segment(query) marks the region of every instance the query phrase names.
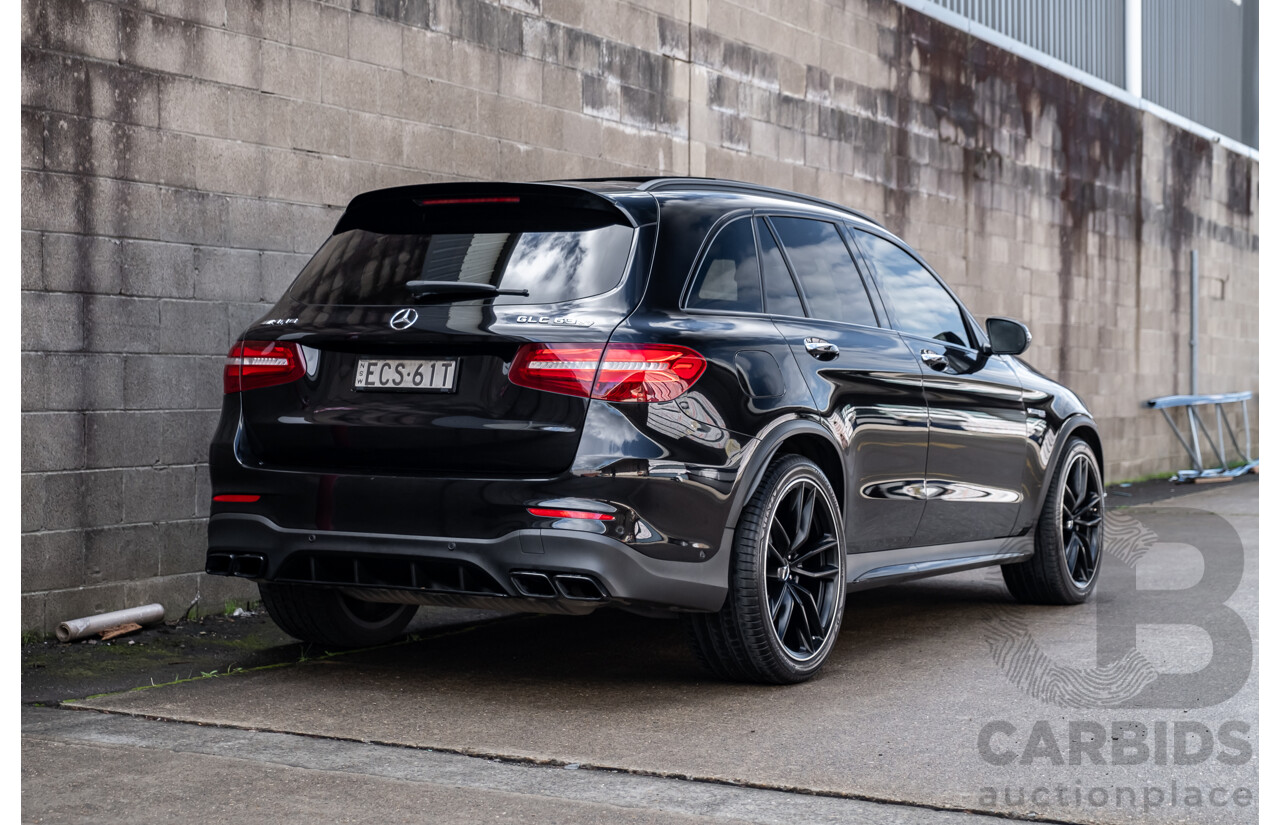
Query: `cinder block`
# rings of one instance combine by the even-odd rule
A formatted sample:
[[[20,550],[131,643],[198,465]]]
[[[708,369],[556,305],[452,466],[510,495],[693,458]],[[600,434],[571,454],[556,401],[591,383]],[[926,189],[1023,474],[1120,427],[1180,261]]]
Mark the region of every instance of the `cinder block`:
[[[226,351],[227,318],[225,305],[218,302],[171,300],[161,300],[158,309],[159,319],[153,353],[206,354]]]
[[[403,162],[403,141],[404,121],[377,115],[354,112],[349,115],[348,130],[350,141],[350,156],[356,159],[400,166]]]
[[[42,3],[22,3],[22,43],[55,51],[113,61],[117,59],[120,45],[118,38],[120,9],[113,4],[102,2],[84,2],[80,0],[46,0]]]
[[[22,533],[36,532],[42,529],[45,523],[45,512],[46,490],[44,482],[47,474],[41,473],[25,473],[20,475],[21,483],[21,500],[20,529]]]
[[[123,356],[125,408],[136,410],[196,409],[215,409],[221,406],[221,375],[225,356],[186,355],[164,356],[147,354]]]
[[[195,280],[194,289],[196,298],[219,300],[257,301],[262,295],[262,253],[252,250],[202,246],[195,248],[194,263]]]
[[[191,466],[171,467],[160,467],[125,470],[123,474],[124,500],[124,513],[124,523],[155,522],[188,519],[195,517],[195,468]]]
[[[156,525],[160,555],[159,560],[160,575],[165,576],[188,573],[199,573],[204,571],[207,548],[207,522],[202,519],[173,522]]]
[[[77,411],[85,409],[118,408],[122,406],[123,392],[121,357],[113,354],[24,353],[22,357],[23,409],[34,411]]]
[[[22,290],[39,289],[43,286],[43,237],[41,233],[33,231],[21,231],[20,236],[20,261],[21,273],[20,282]]]
[[[161,188],[158,192],[160,220],[155,231],[160,239],[178,242],[211,245],[225,245],[225,229],[228,218],[229,205],[227,196],[179,189]]]
[[[363,111],[376,111],[379,70],[376,66],[339,57],[326,56],[322,60],[321,102],[327,105]]]
[[[122,504],[120,474],[114,471],[49,473],[42,477],[42,530],[67,530],[115,524],[121,521]]]
[[[295,209],[292,205],[259,198],[231,197],[228,201],[228,213],[227,240],[229,246],[240,248],[282,251],[290,251],[292,247],[293,218]]]
[[[84,533],[77,530],[23,534],[21,541],[21,574],[23,591],[35,591],[78,586],[83,581],[84,559]]]
[[[155,577],[160,568],[160,539],[161,533],[159,524],[132,524],[132,526],[114,527],[84,532],[84,584],[91,585],[107,582],[121,582]]]
[[[209,443],[218,418],[218,411],[110,412],[91,412],[86,414],[86,463],[91,468],[120,468],[168,465],[195,464],[206,459]]]
[[[228,138],[233,134],[230,128],[230,100],[231,90],[224,86],[209,82],[180,76],[166,76],[158,83],[158,109],[159,125],[163,128]]]
[[[193,249],[191,245],[125,240],[121,249],[121,291],[125,295],[167,297],[192,297],[194,293],[195,267]]]
[[[304,2],[290,7],[290,42],[294,45],[313,50],[344,57],[348,55],[349,30],[351,13],[346,10],[315,2]]]
[[[321,57],[317,53],[283,43],[264,40],[262,46],[262,91],[274,95],[319,102],[321,98]]]
[[[374,64],[397,70],[403,68],[402,35],[403,27],[395,23],[367,14],[353,14],[350,19],[349,40],[349,57],[353,60]]]
[[[21,301],[22,329],[22,347],[24,351],[78,351],[84,344],[84,318],[82,296],[76,294],[37,292],[22,292]]]
[[[43,112],[23,109],[20,116],[21,126],[20,146],[21,154],[21,168],[26,169],[39,170],[45,167],[45,159],[44,139],[47,115]]]
[[[181,19],[156,15],[132,9],[122,9],[119,32],[119,60],[123,63],[181,75],[191,70],[188,61],[199,34],[199,27]]]
[[[26,633],[31,632],[46,634],[50,632],[46,627],[45,608],[45,596],[44,592],[28,593],[21,594],[21,632]]]

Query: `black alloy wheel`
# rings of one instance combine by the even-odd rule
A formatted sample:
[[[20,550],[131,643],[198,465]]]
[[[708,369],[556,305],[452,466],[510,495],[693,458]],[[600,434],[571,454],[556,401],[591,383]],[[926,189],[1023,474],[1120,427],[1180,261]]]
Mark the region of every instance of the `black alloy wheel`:
[[[771,621],[776,639],[788,656],[798,661],[810,660],[822,648],[835,623],[835,610],[842,600],[838,591],[843,591],[841,557],[843,553],[835,526],[837,516],[813,479],[802,476],[791,481],[781,495],[768,525],[764,583]]]
[[[830,483],[814,463],[799,455],[785,455],[773,461],[738,520],[730,564],[729,592],[719,613],[684,615],[690,639],[698,660],[717,677],[730,680],[784,684],[804,681],[816,673],[830,654],[839,632],[845,600],[845,544],[841,511]]]
[[[1039,604],[1078,604],[1086,600],[1096,586],[1105,543],[1105,495],[1100,468],[1093,452],[1087,443],[1077,438],[1067,445],[1046,495],[1035,533],[1035,553],[1029,560],[1002,566],[1002,571],[1007,586],[1013,596],[1021,602]]]
[[[1078,588],[1088,588],[1093,581],[1100,554],[1103,511],[1103,495],[1100,478],[1090,456],[1080,453],[1075,455],[1065,473],[1060,519],[1064,560],[1072,580]]]

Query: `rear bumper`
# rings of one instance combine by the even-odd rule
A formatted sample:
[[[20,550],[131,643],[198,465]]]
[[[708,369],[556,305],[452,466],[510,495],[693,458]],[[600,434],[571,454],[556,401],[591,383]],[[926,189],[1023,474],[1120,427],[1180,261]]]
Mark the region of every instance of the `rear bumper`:
[[[217,575],[234,575],[266,582],[292,582],[339,587],[355,595],[376,600],[502,607],[516,611],[561,607],[557,612],[586,612],[601,604],[702,611],[719,610],[727,591],[728,552],[717,552],[704,562],[669,561],[644,555],[619,540],[592,533],[536,528],[515,530],[497,538],[464,538],[283,528],[264,516],[240,513],[218,513],[209,518],[207,571]],[[539,573],[547,576],[545,588]]]

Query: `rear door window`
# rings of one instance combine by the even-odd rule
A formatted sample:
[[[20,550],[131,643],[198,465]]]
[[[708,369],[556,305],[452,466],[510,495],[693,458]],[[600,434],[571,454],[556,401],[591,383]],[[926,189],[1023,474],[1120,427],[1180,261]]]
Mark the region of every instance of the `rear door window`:
[[[695,277],[686,306],[697,309],[754,312],[762,312],[761,282],[754,235],[749,217],[731,222],[718,233],[709,248]]]
[[[864,284],[851,255],[835,224],[819,220],[790,217],[772,217],[772,222],[805,296],[811,316],[821,319],[877,327],[877,319]]]
[[[505,289],[528,290],[529,296],[498,296],[495,303],[549,304],[584,298],[606,292],[618,285],[629,261],[634,231],[630,226],[611,224],[597,227],[556,229],[540,227],[533,231],[516,227],[480,226],[473,232],[383,233],[360,227],[331,236],[300,274],[290,291],[292,299],[315,305],[398,305],[414,303],[406,283],[413,280],[482,283]]]
[[[766,219],[756,218],[756,227],[759,240],[760,260],[766,299],[766,308],[770,314],[799,317],[805,317],[804,307],[786,263]]]
[[[896,327],[902,332],[972,349],[972,341],[961,310],[956,300],[922,264],[894,243],[865,231],[855,230],[855,237],[875,269],[881,293]]]

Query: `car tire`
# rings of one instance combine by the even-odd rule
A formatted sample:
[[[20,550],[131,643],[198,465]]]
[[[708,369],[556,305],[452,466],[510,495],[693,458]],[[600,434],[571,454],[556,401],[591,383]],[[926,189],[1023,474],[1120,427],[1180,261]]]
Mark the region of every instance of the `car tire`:
[[[1031,604],[1068,605],[1083,603],[1095,589],[1103,554],[1105,522],[1105,493],[1097,460],[1089,445],[1078,437],[1068,443],[1048,490],[1034,533],[1035,547],[1033,556],[1026,561],[1003,565],[1002,571],[1008,590],[1018,601]]]
[[[685,624],[696,658],[716,677],[727,680],[780,684],[798,683],[813,677],[828,657],[839,633],[845,601],[845,544],[841,512],[835,492],[817,465],[799,455],[785,455],[774,460],[743,510],[736,527],[729,572],[729,590],[723,607],[717,613],[685,614]]]
[[[259,590],[269,616],[286,633],[295,638],[329,648],[344,649],[372,646],[392,641],[400,635],[416,613],[417,605],[371,602],[354,599],[334,589],[303,585],[260,583]]]

